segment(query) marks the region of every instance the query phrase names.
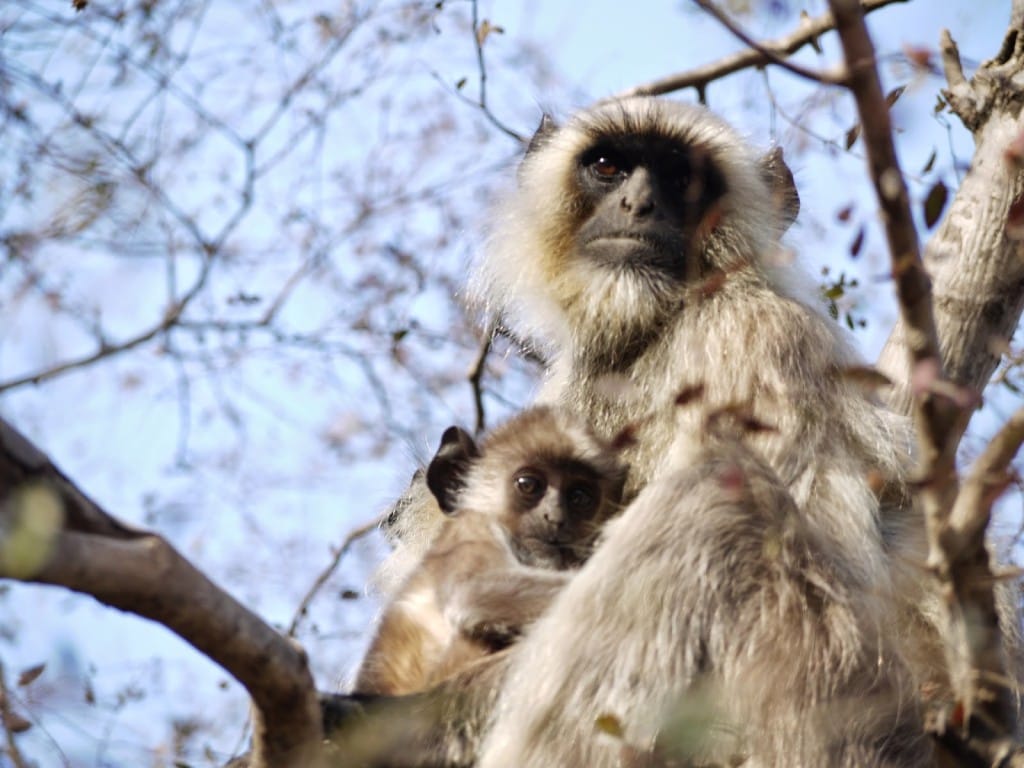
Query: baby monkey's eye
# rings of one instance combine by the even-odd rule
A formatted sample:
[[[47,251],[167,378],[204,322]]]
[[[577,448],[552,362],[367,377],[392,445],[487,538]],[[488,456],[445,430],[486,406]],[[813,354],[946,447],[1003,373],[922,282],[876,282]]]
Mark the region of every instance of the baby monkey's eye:
[[[522,496],[529,499],[534,499],[543,495],[546,489],[546,481],[543,475],[534,470],[522,470],[514,476],[513,481],[514,486],[517,492]]]
[[[591,512],[597,507],[599,500],[599,492],[595,489],[588,486],[575,486],[569,488],[566,493],[566,503],[571,511],[578,514],[586,514]]]

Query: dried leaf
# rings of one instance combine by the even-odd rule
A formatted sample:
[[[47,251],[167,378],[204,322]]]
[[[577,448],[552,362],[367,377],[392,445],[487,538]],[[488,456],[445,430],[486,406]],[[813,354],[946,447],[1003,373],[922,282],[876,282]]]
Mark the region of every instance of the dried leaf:
[[[704,384],[697,384],[692,386],[686,387],[678,392],[675,399],[676,406],[684,406],[702,397],[705,389]]]
[[[839,222],[845,223],[849,222],[852,217],[854,206],[853,204],[848,204],[837,212],[836,217]]]
[[[937,158],[937,152],[933,149],[926,163],[921,170],[921,174],[925,174],[929,173],[932,169]]]
[[[466,86],[468,79],[464,77],[458,80],[455,85],[456,90],[460,90]]]
[[[45,669],[45,663],[27,668],[20,673],[17,681],[17,685],[23,687],[30,684],[40,677]]]
[[[933,185],[926,198],[924,204],[924,215],[926,226],[930,229],[938,222],[945,207],[948,199],[948,190],[945,184],[940,180]]]
[[[859,137],[862,128],[858,122],[847,131],[845,141],[845,149],[850,150],[854,145]]]
[[[485,19],[479,23],[476,33],[477,43],[479,46],[483,46],[487,38],[492,34],[503,34],[504,30],[501,26],[493,25],[489,20]]]
[[[595,723],[597,730],[618,739],[624,738],[624,731],[618,718],[610,714],[601,714],[596,718]]]
[[[3,717],[3,723],[5,728],[10,732],[16,734],[26,732],[32,727],[32,723],[20,715],[12,711],[7,711]]]
[[[932,62],[933,53],[932,49],[916,46],[904,45],[903,50],[908,62],[916,69],[923,70],[930,74],[934,69]]]
[[[855,237],[850,246],[850,256],[856,258],[860,253],[864,243],[866,232],[865,227],[862,225],[859,229]]]
[[[906,86],[898,86],[890,91],[886,96],[885,99],[887,107],[891,109],[906,89]]]

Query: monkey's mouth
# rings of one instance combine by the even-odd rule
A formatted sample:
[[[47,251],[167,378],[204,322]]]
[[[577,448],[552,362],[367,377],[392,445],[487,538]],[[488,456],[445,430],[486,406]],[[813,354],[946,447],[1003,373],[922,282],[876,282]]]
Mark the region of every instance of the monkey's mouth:
[[[673,277],[682,277],[685,271],[685,245],[679,238],[670,238],[648,233],[624,231],[613,231],[595,235],[584,240],[580,245],[580,250],[583,255],[600,265],[620,269],[637,269],[644,272],[655,270]]]

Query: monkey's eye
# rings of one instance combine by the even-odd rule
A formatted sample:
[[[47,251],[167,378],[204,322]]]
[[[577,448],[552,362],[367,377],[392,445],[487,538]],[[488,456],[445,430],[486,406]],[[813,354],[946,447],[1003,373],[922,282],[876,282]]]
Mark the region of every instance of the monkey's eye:
[[[598,505],[599,499],[599,494],[595,489],[588,486],[572,486],[566,490],[566,503],[570,511],[576,514],[588,514],[595,510]]]
[[[533,500],[538,498],[544,494],[547,485],[544,477],[535,471],[531,470],[525,470],[516,474],[513,480],[513,483],[517,493],[527,499]]]
[[[629,170],[629,164],[622,154],[614,150],[598,147],[587,153],[583,159],[583,165],[593,177],[601,181],[614,181],[618,179]]]
[[[617,175],[620,171],[620,167],[615,158],[603,155],[601,155],[593,162],[591,166],[596,175],[603,177],[611,178]]]

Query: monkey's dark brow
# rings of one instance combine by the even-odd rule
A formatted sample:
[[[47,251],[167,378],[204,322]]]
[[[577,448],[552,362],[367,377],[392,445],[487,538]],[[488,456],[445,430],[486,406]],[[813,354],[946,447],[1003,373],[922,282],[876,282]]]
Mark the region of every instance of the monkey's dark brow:
[[[597,161],[607,155],[631,167],[640,165],[652,168],[671,167],[676,170],[684,170],[707,158],[701,149],[674,138],[666,137],[658,134],[609,135],[598,137],[578,155],[578,162],[582,167]]]
[[[563,456],[548,456],[538,456],[536,464],[541,467],[583,480],[600,481],[602,474],[587,462]]]

